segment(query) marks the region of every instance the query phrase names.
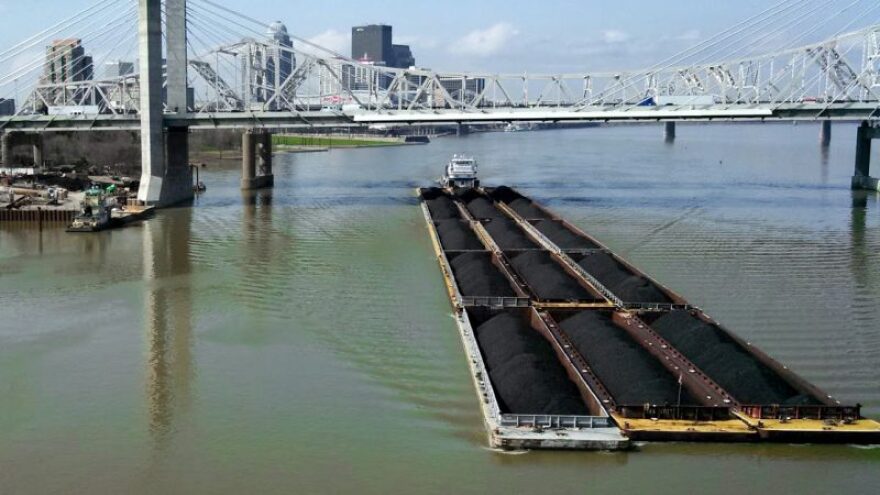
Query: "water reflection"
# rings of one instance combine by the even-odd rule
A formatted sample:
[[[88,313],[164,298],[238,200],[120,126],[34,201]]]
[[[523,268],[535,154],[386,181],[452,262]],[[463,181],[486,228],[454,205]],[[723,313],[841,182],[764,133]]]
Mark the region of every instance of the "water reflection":
[[[272,189],[264,189],[255,191],[242,191],[243,211],[243,226],[246,239],[251,240],[253,236],[262,233],[267,233],[271,224],[272,212],[273,193]]]
[[[821,184],[828,185],[829,180],[830,164],[830,146],[820,146],[820,163],[821,169],[820,176]]]
[[[192,270],[189,250],[192,216],[192,208],[182,208],[163,211],[154,219],[144,224],[143,253],[145,292],[145,317],[147,348],[147,390],[149,421],[149,428],[158,449],[162,449],[168,441],[168,433],[173,429],[174,417],[190,408],[193,373],[192,296],[190,274]]]
[[[869,248],[867,224],[868,212],[870,208],[878,209],[878,193],[864,190],[852,190],[852,204],[850,222],[850,243],[851,255],[850,270],[858,285],[865,287],[870,287],[869,262],[869,257],[872,253]]]

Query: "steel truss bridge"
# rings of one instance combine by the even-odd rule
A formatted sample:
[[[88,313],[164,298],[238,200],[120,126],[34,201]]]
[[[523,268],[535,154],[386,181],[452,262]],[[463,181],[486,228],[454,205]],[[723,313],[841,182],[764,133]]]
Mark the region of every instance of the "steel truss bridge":
[[[153,161],[158,179],[168,176],[161,135],[176,130],[238,128],[243,130],[381,125],[410,126],[419,125],[524,122],[830,121],[865,121],[868,158],[880,107],[880,23],[846,30],[880,10],[880,3],[856,0],[834,14],[825,13],[822,23],[847,14],[857,18],[841,25],[835,36],[816,42],[754,54],[754,48],[767,45],[786,28],[799,28],[827,2],[783,0],[726,31],[656,65],[644,70],[547,74],[528,73],[448,72],[418,68],[396,69],[351,59],[302,39],[286,44],[265,37],[266,24],[211,0],[99,0],[95,5],[0,54],[0,61],[28,53],[27,48],[42,48],[59,32],[106,48],[104,57],[125,56],[140,60],[138,70],[109,77],[79,77],[69,74],[60,82],[51,82],[49,66],[58,61],[52,53],[37,52],[36,58],[0,71],[0,92],[14,81],[20,102],[13,116],[0,117],[0,133],[54,131],[141,130],[146,175]],[[753,47],[728,50],[729,58],[718,60],[708,58],[745,37]],[[282,56],[294,62],[288,73],[278,73]],[[69,52],[60,62],[76,69]],[[30,88],[20,92],[21,81],[30,81]],[[867,164],[861,164],[863,175],[867,177]],[[160,202],[155,195],[142,199]]]

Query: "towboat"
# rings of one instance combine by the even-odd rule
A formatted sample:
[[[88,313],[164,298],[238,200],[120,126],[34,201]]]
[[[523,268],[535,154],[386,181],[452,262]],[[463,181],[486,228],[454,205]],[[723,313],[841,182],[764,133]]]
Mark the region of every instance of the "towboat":
[[[472,188],[479,187],[479,180],[477,177],[477,172],[478,168],[476,160],[472,157],[457,154],[447,163],[444,176],[439,180],[441,187],[447,188]]]
[[[104,229],[108,227],[110,223],[112,206],[103,190],[96,188],[86,191],[84,199],[80,202],[80,210],[74,218],[73,222],[67,228],[67,232],[96,232]],[[116,202],[114,197],[112,202]]]

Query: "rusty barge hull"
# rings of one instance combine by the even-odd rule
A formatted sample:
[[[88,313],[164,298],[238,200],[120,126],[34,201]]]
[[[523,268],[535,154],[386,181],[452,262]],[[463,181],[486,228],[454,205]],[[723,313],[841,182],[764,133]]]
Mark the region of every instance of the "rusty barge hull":
[[[679,295],[611,251],[603,243],[512,188],[500,187],[460,190],[418,189],[422,207],[480,397],[491,445],[504,448],[627,449],[629,440],[658,441],[757,442],[880,444],[880,423],[861,416],[860,407],[842,404],[721,325]],[[597,439],[571,441],[571,434],[588,431]]]

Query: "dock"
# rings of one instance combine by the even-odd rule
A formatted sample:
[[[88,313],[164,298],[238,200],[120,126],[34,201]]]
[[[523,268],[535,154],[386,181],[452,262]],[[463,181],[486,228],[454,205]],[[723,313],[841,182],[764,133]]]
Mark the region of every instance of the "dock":
[[[711,318],[680,295],[638,269],[595,238],[510,187],[462,189],[418,189],[422,209],[447,290],[483,412],[490,445],[499,448],[611,450],[627,449],[635,441],[761,442],[880,444],[880,422],[862,417],[859,405],[844,404],[788,369]]]

